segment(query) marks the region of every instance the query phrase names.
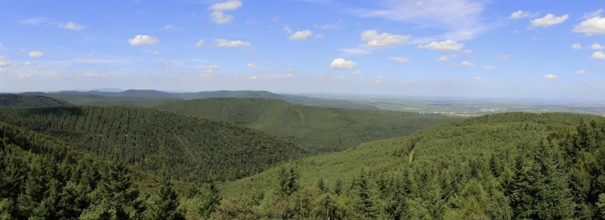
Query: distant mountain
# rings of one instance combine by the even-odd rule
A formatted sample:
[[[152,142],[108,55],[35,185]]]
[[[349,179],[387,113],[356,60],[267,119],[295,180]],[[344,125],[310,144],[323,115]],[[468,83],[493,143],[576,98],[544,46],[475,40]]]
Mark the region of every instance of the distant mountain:
[[[277,94],[265,91],[214,91],[186,93],[172,93],[153,90],[125,90],[127,91],[116,92],[94,91],[81,92],[77,91],[65,91],[54,93],[35,93],[51,97],[60,98],[75,104],[101,105],[114,104],[121,105],[148,106],[152,103],[162,102],[166,100],[175,99],[187,100],[213,98],[262,98],[282,100],[287,102],[312,106],[332,107],[358,109],[379,109],[374,106],[368,104],[356,103],[345,100],[322,99],[303,96]],[[134,100],[136,99],[145,99],[147,100]]]
[[[280,163],[303,156],[306,152],[293,144],[281,140],[258,131],[234,125],[230,123],[214,121],[150,109],[126,107],[58,107],[15,110],[0,110],[0,121],[29,129],[62,139],[74,146],[91,152],[102,157],[126,163],[138,168],[158,174],[165,172],[178,179],[192,181],[229,180],[244,177],[261,171]]]
[[[352,147],[364,142],[393,137],[403,136],[437,124],[457,119],[445,116],[404,112],[316,107],[294,104],[274,99],[213,98],[196,100],[171,102],[157,106],[158,109],[215,120],[225,121],[260,130],[292,142],[309,150],[322,152],[337,151]]]
[[[65,106],[69,104],[64,101],[44,96],[34,95],[9,94],[0,94],[0,108],[31,108],[50,107],[54,107]]]

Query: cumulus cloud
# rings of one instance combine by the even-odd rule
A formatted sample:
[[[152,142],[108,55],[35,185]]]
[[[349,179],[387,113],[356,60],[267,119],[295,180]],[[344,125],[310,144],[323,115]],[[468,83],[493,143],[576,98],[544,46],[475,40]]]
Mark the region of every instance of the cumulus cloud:
[[[297,41],[306,39],[312,36],[313,34],[313,32],[309,30],[304,30],[302,31],[298,31],[292,34],[289,38],[290,40]]]
[[[587,75],[589,72],[586,70],[579,70],[575,73],[578,75]]]
[[[32,51],[28,53],[28,56],[32,58],[39,58],[44,56],[44,53],[40,51]]]
[[[250,63],[246,66],[250,69],[254,69],[258,68],[258,66],[252,63]]]
[[[473,68],[474,68],[475,64],[471,62],[467,61],[464,61],[459,64],[459,65],[464,67]]]
[[[197,41],[195,45],[195,47],[198,47],[199,48],[204,46],[205,41],[202,39],[201,39]]]
[[[428,44],[424,45],[419,45],[418,48],[429,49],[437,51],[459,51],[464,48],[464,44],[451,40],[445,40],[447,41],[436,42],[432,42]]]
[[[388,59],[390,59],[397,63],[406,63],[410,61],[408,58],[398,57],[391,57]]]
[[[576,32],[580,32],[586,34],[587,36],[598,35],[604,35],[605,33],[605,17],[604,17],[596,16],[598,17],[593,17],[586,20],[575,26],[573,31]]]
[[[510,15],[511,20],[512,19],[517,19],[529,17],[531,16],[531,13],[525,11],[519,10],[514,12]]]
[[[591,45],[591,49],[596,50],[600,50],[605,49],[605,47],[604,47],[598,43],[594,43],[596,44]]]
[[[582,45],[579,43],[575,43],[570,46],[574,49],[577,50],[578,50],[582,49]]]
[[[444,56],[440,56],[437,60],[439,62],[446,62],[455,57],[454,55],[442,55]]]
[[[215,41],[218,47],[236,48],[239,47],[250,47],[251,45],[250,43],[239,40],[234,40],[220,39],[216,39]]]
[[[217,3],[216,3],[210,6],[209,9],[212,10],[211,17],[212,21],[217,24],[223,24],[228,23],[233,20],[233,16],[224,14],[224,11],[230,11],[235,10],[241,7],[242,5],[242,1],[240,0],[226,0],[228,1]]]
[[[129,44],[133,46],[134,46],[153,45],[159,43],[159,39],[153,36],[147,35],[136,35],[136,36],[128,40]]]
[[[569,18],[568,14],[567,14],[560,16],[556,16],[552,14],[548,13],[545,17],[533,19],[531,22],[532,27],[548,27],[554,25],[563,23],[563,22]]]
[[[558,76],[554,74],[546,74],[543,78],[548,80],[552,80],[558,78]]]
[[[486,65],[481,68],[484,70],[495,70],[498,69],[494,66],[488,65]]]
[[[395,46],[407,41],[411,38],[409,35],[401,35],[386,33],[386,32],[379,34],[377,31],[373,30],[369,30],[362,32],[361,37],[362,41],[367,42],[367,45],[371,47],[382,47]]]
[[[339,50],[346,55],[357,55],[370,54],[371,52],[371,51],[363,49],[357,48],[343,48]]]
[[[221,67],[217,65],[209,65],[211,66],[207,66],[205,72],[199,75],[200,78],[202,79],[206,79],[214,76],[215,71]]]
[[[62,29],[73,30],[82,30],[85,28],[81,25],[70,21],[68,22],[59,24],[58,28]]]
[[[591,59],[605,60],[605,53],[601,51],[597,51],[593,53],[591,57]]]
[[[352,61],[346,60],[342,58],[337,58],[333,60],[331,64],[331,68],[336,69],[350,69],[354,68],[357,64],[357,63]]]

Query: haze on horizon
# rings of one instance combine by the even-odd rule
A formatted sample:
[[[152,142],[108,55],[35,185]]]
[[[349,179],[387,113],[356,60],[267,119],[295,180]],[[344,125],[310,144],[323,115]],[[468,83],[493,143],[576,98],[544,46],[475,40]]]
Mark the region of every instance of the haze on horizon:
[[[335,0],[198,0],[154,1],[148,0],[78,1],[74,0],[46,1],[25,0],[4,2],[0,26],[0,74],[0,92],[87,90],[102,88],[151,89],[168,91],[263,90],[285,93],[306,93],[468,97],[523,97],[579,99],[586,100],[601,99],[605,91],[605,18],[602,7],[587,0],[554,2],[542,0],[528,2],[477,0],[357,0],[353,1]]]

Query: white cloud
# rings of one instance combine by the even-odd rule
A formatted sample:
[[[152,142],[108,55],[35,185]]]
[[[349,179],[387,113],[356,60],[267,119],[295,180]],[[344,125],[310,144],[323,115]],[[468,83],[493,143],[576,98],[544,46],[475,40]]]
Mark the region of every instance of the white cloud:
[[[575,43],[570,46],[574,49],[577,50],[578,50],[582,49],[582,45],[579,43]]]
[[[603,9],[599,9],[597,10],[592,12],[586,13],[584,14],[583,19],[588,19],[596,17],[600,17],[602,15],[603,11]]]
[[[480,81],[484,79],[483,78],[482,76],[476,76],[475,79],[476,80]]]
[[[95,55],[95,53],[91,53],[93,52],[89,53],[83,56],[85,57],[82,58],[86,59],[90,59],[94,57]]]
[[[46,18],[41,18],[37,17],[39,18],[31,18],[19,21],[20,24],[29,25],[34,26],[42,24],[47,24],[51,23],[50,19]]]
[[[604,35],[605,33],[605,17],[602,17],[598,16],[596,17],[590,18],[586,20],[575,26],[574,30],[572,31],[577,32],[585,33],[587,36],[591,36],[596,34],[600,35]]]
[[[367,42],[367,45],[371,47],[382,47],[395,46],[407,41],[411,38],[409,35],[399,35],[387,33],[386,32],[379,34],[377,31],[373,30],[368,30],[361,33],[361,40]]]
[[[600,50],[605,49],[605,47],[604,47],[601,45],[597,43],[596,43],[592,45],[591,44],[591,49],[596,50]]]
[[[205,72],[199,75],[200,78],[202,79],[206,79],[214,76],[215,71],[221,67],[217,65],[209,65],[211,66],[207,66]]]
[[[472,39],[478,34],[484,31],[486,27],[482,22],[483,20],[482,15],[484,11],[484,5],[486,1],[464,0],[425,0],[421,1],[417,0],[392,0],[388,1],[371,1],[376,3],[383,9],[369,10],[357,10],[352,12],[361,17],[377,17],[390,20],[414,23],[423,27],[430,26],[439,28],[447,31],[443,35],[445,39],[462,40]]]
[[[531,16],[531,13],[525,11],[519,10],[514,12],[510,15],[511,20],[512,19],[517,19],[529,17]]]
[[[290,27],[286,25],[287,26],[284,26],[283,30],[288,34],[292,34],[293,32],[293,31]]]
[[[133,46],[152,45],[159,43],[159,39],[153,36],[147,35],[137,35],[133,38],[128,40],[129,44]]]
[[[459,51],[464,48],[464,44],[451,40],[445,40],[447,41],[436,42],[432,42],[428,44],[424,45],[419,45],[418,48],[429,49],[439,51]]]
[[[4,56],[0,56],[0,68],[9,66],[11,63],[11,62],[8,58]]]
[[[591,59],[594,59],[605,60],[605,53],[601,51],[596,51],[598,52],[594,52],[591,57]]]
[[[467,49],[462,52],[467,53],[471,53],[474,51],[470,49]]]
[[[338,59],[334,59],[331,64],[331,68],[336,69],[350,69],[354,68],[357,64],[356,62],[346,60],[342,58],[336,58]]]
[[[371,52],[371,51],[363,49],[357,48],[344,48],[340,49],[341,52],[349,55],[357,55],[370,54]]]
[[[459,65],[464,67],[473,68],[475,67],[475,64],[471,62],[467,61],[464,61],[459,64]]]
[[[343,20],[339,20],[338,22],[331,24],[325,24],[316,26],[316,28],[324,30],[339,30],[341,29],[340,25],[342,21]]]
[[[563,22],[569,18],[570,17],[566,14],[561,16],[556,16],[552,14],[548,13],[545,17],[534,19],[531,22],[532,27],[548,27],[554,25],[563,23]]]
[[[81,25],[76,23],[70,21],[70,22],[63,23],[59,24],[58,28],[62,29],[73,30],[82,30],[85,28]]]
[[[587,75],[589,72],[586,70],[579,70],[575,73],[578,75]]]
[[[548,80],[552,80],[558,78],[558,76],[554,74],[548,74],[543,77],[543,78]]]
[[[292,34],[289,38],[290,40],[297,41],[306,39],[312,36],[313,34],[313,32],[309,30],[304,30],[302,31],[298,31]]]
[[[391,57],[388,59],[390,59],[397,63],[406,63],[410,61],[408,58],[398,57]]]
[[[241,7],[242,5],[242,1],[240,0],[226,0],[228,1],[217,3],[216,3],[210,6],[209,9],[212,10],[211,17],[213,22],[217,24],[223,24],[228,23],[233,20],[233,16],[227,15],[222,12],[226,11],[230,11],[235,10]]]
[[[357,70],[353,72],[352,75],[355,76],[362,76],[365,74],[362,72],[363,71]]]
[[[512,59],[512,56],[507,54],[499,54],[501,55],[497,55],[496,58],[496,59],[501,60],[508,60]]]
[[[234,40],[220,39],[216,39],[215,41],[218,47],[226,47],[230,48],[243,47],[250,47],[251,45],[250,43],[238,40]]]
[[[204,46],[205,41],[202,39],[201,39],[197,41],[195,45],[195,47],[198,47],[199,48]]]
[[[481,68],[484,70],[495,70],[498,69],[494,66],[488,65],[486,65]]]
[[[246,66],[250,69],[254,69],[258,68],[258,66],[252,63],[250,63]]]
[[[28,53],[28,56],[32,58],[39,58],[44,56],[44,53],[40,51],[32,51]]]
[[[442,55],[444,56],[440,56],[437,60],[439,62],[446,62],[455,57],[454,55]]]
[[[156,55],[156,56],[161,54],[161,52],[157,51],[152,51],[151,53],[152,55]]]
[[[27,62],[23,62],[23,66],[30,67],[36,66],[36,64],[32,62],[26,61]]]

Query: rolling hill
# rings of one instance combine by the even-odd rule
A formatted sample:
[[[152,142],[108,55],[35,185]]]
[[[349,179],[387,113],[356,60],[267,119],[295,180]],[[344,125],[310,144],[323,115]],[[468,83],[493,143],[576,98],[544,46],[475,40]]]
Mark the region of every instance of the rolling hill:
[[[213,121],[150,109],[126,107],[57,107],[16,110],[0,110],[0,121],[29,129],[62,139],[74,146],[88,151],[105,158],[127,163],[137,168],[159,174],[165,172],[177,179],[189,181],[200,181],[236,179],[256,173],[280,163],[305,155],[305,151],[292,144],[254,130],[237,126],[229,123]]]
[[[35,93],[33,94],[46,96],[65,100],[74,104],[99,105],[118,105],[141,106],[148,106],[160,104],[175,99],[186,100],[215,98],[264,98],[281,100],[292,103],[312,106],[333,107],[340,108],[363,109],[379,109],[371,105],[351,102],[346,100],[324,99],[293,95],[277,94],[265,91],[215,91],[180,93],[172,93],[153,90],[125,90],[127,91],[115,92],[89,91],[88,92],[68,91],[53,93]]]
[[[328,204],[327,215],[336,218],[447,219],[471,218],[500,219],[555,219],[576,217],[580,219],[593,219],[603,215],[598,212],[605,199],[605,180],[605,167],[600,161],[605,160],[605,118],[596,116],[556,113],[542,114],[520,113],[505,113],[447,123],[418,132],[406,137],[389,139],[366,143],[342,152],[329,153],[301,159],[244,179],[226,183],[221,187],[225,199],[223,212],[252,210],[254,214],[233,216],[247,217],[256,216],[270,217],[290,212],[290,215],[306,218],[316,215],[314,211],[292,210],[300,201],[310,201],[309,207],[324,207]],[[281,192],[289,186],[295,186],[287,199]],[[236,202],[247,204],[251,209],[230,207]]]
[[[55,99],[43,96],[33,95],[28,95],[6,94],[0,94],[0,108],[31,108],[50,107],[54,107],[65,106],[69,104],[64,101]]]
[[[309,150],[322,152],[339,151],[368,141],[394,137],[403,136],[434,125],[457,119],[455,118],[436,115],[414,113],[371,110],[345,109],[316,107],[292,104],[283,101],[267,99],[249,99],[227,98],[225,99],[208,99],[172,102],[160,105],[155,108],[182,114],[216,120],[231,122],[236,124],[263,131],[294,143]]]

